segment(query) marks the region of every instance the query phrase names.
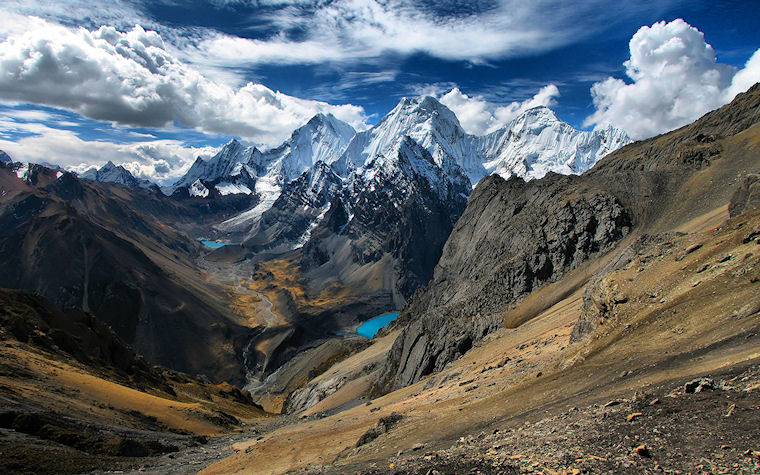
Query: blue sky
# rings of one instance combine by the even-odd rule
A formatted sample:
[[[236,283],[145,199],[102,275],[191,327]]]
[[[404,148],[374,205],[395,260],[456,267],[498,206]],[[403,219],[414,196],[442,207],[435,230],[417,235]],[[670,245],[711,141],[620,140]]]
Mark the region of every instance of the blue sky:
[[[637,2],[518,0],[457,1],[335,0],[82,1],[6,0],[0,8],[0,146],[18,160],[42,160],[79,170],[111,160],[165,184],[177,178],[197,155],[206,155],[233,136],[265,148],[276,145],[317,112],[329,112],[361,129],[377,121],[404,96],[434,94],[455,111],[468,133],[485,133],[501,126],[528,106],[547,105],[576,128],[617,126],[636,138],[643,138],[690,122],[760,79],[760,33],[755,2],[674,1]]]

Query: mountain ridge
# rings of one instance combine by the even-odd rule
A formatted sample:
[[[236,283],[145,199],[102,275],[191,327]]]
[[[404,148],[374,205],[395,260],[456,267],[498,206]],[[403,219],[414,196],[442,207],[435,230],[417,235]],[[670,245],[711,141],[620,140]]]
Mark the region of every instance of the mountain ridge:
[[[79,175],[82,178],[94,181],[118,183],[127,186],[136,186],[156,192],[161,192],[156,184],[149,180],[145,179],[137,179],[134,175],[121,165],[116,165],[110,160],[99,169],[92,168]]]
[[[363,171],[368,162],[382,155],[406,134],[429,151],[437,166],[450,178],[457,179],[462,169],[472,187],[487,174],[498,173],[507,178],[513,174],[533,178],[539,177],[549,171],[564,173],[579,173],[585,171],[606,153],[630,141],[624,132],[609,128],[602,131],[578,131],[559,119],[550,109],[543,107],[529,109],[502,128],[486,136],[476,136],[466,133],[453,112],[432,96],[423,96],[418,98],[402,98],[396,106],[370,129],[358,133],[347,124],[329,115],[317,114],[281,145],[253,157],[259,150],[249,147],[245,148],[236,140],[229,142],[213,157],[207,161],[198,158],[189,171],[168,190],[175,191],[181,188],[189,188],[193,197],[208,198],[222,176],[231,177],[246,167],[251,178],[244,180],[245,192],[258,195],[255,206],[218,224],[215,228],[225,233],[244,233],[247,239],[258,233],[257,227],[260,216],[273,206],[285,187],[308,169],[321,162],[330,166],[335,174],[350,182],[349,176]],[[220,160],[228,170],[204,174],[197,172]],[[520,134],[511,129],[520,125],[530,131],[522,134],[522,141],[514,139]],[[534,115],[543,119],[539,127],[526,125]],[[559,145],[547,146],[554,140]],[[237,153],[229,153],[231,147]]]

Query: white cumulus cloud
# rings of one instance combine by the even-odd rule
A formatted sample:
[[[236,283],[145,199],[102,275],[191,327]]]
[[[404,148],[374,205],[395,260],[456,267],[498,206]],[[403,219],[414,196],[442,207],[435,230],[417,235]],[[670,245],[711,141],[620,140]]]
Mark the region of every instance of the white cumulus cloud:
[[[366,116],[362,107],[351,105],[332,105],[324,102],[302,99],[271,90],[263,85],[252,83],[236,88],[210,80],[171,53],[158,33],[144,30],[139,24],[124,33],[106,25],[93,31],[82,28],[70,28],[38,19],[25,22],[28,27],[23,33],[11,31],[0,44],[0,99],[55,106],[78,112],[84,116],[130,126],[170,128],[176,124],[205,132],[240,136],[249,141],[269,146],[278,144],[294,130],[319,112],[331,113],[359,128],[363,128]]]
[[[440,102],[445,105],[455,113],[465,131],[477,135],[483,135],[494,131],[500,128],[523,112],[533,107],[554,105],[556,97],[560,95],[556,85],[550,84],[540,89],[534,96],[523,101],[516,101],[506,105],[497,105],[490,102],[481,96],[469,96],[456,87],[439,97]]]
[[[724,101],[729,102],[738,94],[747,90],[748,89],[760,80],[760,49],[758,49],[750,58],[746,63],[743,69],[739,70],[733,78],[730,87],[724,92]]]
[[[737,93],[742,92],[760,79],[760,50],[754,54],[744,69],[738,71],[735,67],[718,62],[713,47],[705,41],[704,34],[681,19],[670,22],[658,22],[651,26],[643,26],[630,40],[630,59],[624,63],[630,83],[611,77],[592,86],[591,93],[596,111],[586,119],[585,124],[603,127],[609,124],[625,130],[633,139],[642,139],[680,127],[695,120],[705,113],[730,101]]]

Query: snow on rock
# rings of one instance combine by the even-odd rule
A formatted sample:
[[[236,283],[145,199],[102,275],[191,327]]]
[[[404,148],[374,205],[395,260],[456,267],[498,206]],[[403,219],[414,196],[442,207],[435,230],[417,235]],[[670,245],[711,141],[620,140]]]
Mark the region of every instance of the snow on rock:
[[[454,113],[434,98],[428,96],[414,99],[405,98],[373,128],[356,135],[336,165],[336,170],[340,173],[346,174],[352,169],[361,168],[376,157],[384,154],[397,143],[398,139],[404,136],[408,136],[429,152],[438,168],[448,175],[457,174],[459,169],[465,170],[466,174],[479,177],[483,174],[480,159],[472,145],[472,137],[465,133]]]
[[[25,163],[17,162],[14,163],[15,167],[15,174],[19,179],[24,180],[29,176],[32,167],[32,163]]]
[[[204,198],[208,196],[210,192],[202,182],[200,178],[193,182],[188,189],[190,196]]]
[[[87,179],[92,181],[118,183],[127,186],[139,187],[149,189],[156,187],[154,183],[149,180],[136,178],[135,176],[121,165],[116,165],[109,160],[101,169],[91,168],[80,175],[80,178]]]
[[[218,191],[221,195],[240,194],[251,194],[252,190],[244,184],[231,183],[227,182],[220,182],[213,187]]]
[[[623,131],[614,128],[592,131],[579,131],[561,120],[547,107],[537,107],[526,111],[499,130],[485,136],[468,135],[463,129],[454,113],[434,97],[403,98],[396,107],[371,129],[358,133],[349,125],[329,115],[318,114],[296,131],[279,147],[263,152],[253,147],[245,147],[236,140],[229,142],[210,160],[197,159],[185,176],[172,186],[173,190],[186,186],[192,196],[209,197],[209,187],[221,194],[253,193],[257,199],[255,206],[214,226],[219,230],[230,233],[242,232],[251,237],[258,232],[263,215],[274,206],[286,206],[286,200],[278,200],[286,189],[300,194],[297,200],[306,206],[305,213],[314,218],[297,244],[307,241],[311,231],[324,216],[323,210],[335,196],[340,196],[349,215],[353,213],[351,201],[360,190],[379,186],[404,187],[421,177],[440,198],[447,197],[454,190],[470,190],[485,176],[496,173],[505,178],[516,175],[527,179],[540,178],[550,171],[565,174],[585,172],[605,155],[631,141]],[[289,187],[308,172],[307,181],[331,175],[331,191],[336,185],[341,190],[324,197],[324,187],[305,183]]]

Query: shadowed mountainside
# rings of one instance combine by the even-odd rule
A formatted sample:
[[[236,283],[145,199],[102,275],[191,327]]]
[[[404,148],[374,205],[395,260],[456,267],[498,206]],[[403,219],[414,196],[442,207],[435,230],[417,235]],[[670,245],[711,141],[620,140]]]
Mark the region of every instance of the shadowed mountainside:
[[[31,164],[22,176],[13,170],[12,165],[2,164],[0,168],[0,186],[4,192],[0,198],[0,261],[4,270],[0,275],[0,286],[23,289],[38,293],[60,305],[77,306],[98,316],[149,361],[192,374],[202,373],[217,381],[242,382],[243,374],[240,352],[248,331],[230,310],[221,289],[208,283],[194,264],[202,246],[170,225],[181,226],[192,212],[169,198],[137,188],[127,188],[117,184],[82,181],[71,175]]]

